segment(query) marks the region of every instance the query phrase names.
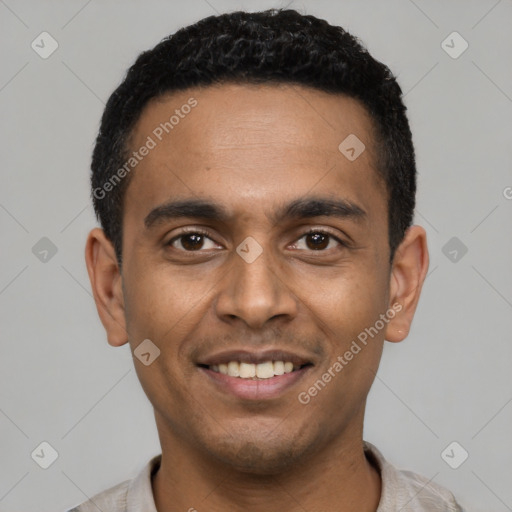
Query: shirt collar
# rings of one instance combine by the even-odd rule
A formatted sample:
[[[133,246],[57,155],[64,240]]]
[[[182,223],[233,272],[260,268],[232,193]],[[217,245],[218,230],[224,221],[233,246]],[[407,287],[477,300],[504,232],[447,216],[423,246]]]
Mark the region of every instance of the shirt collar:
[[[127,495],[126,512],[138,512],[142,511],[147,512],[157,512],[152,489],[152,476],[157,471],[160,466],[161,460],[161,454],[155,456],[150,460],[139,474],[131,481],[127,491]]]
[[[384,512],[392,510],[396,510],[396,505],[402,504],[397,501],[400,490],[403,485],[404,476],[392,465],[386,460],[382,454],[375,446],[365,440],[363,444],[366,457],[379,473],[381,478],[381,495],[378,507],[376,512]],[[155,456],[150,460],[139,474],[129,484],[126,497],[126,512],[157,512],[152,489],[152,477],[160,467],[162,454]],[[399,500],[406,499],[404,507],[415,497],[417,493],[411,497],[403,496]],[[450,507],[449,510],[461,510],[458,508],[454,508]],[[421,507],[416,510],[427,510]],[[438,498],[443,498],[440,494]],[[448,503],[443,499],[443,503]]]

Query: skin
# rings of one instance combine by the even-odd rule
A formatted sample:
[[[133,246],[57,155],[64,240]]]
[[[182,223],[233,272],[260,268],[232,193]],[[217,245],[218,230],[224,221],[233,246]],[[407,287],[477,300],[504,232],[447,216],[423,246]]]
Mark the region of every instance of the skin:
[[[120,271],[113,247],[100,228],[92,230],[87,241],[86,260],[96,304],[110,344],[117,347],[129,342],[133,351],[146,338],[159,347],[161,355],[147,367],[134,357],[136,372],[153,407],[162,449],[162,463],[152,482],[158,512],[195,509],[214,511],[376,511],[381,494],[380,474],[363,455],[362,432],[366,398],[378,368],[384,341],[399,342],[407,336],[429,265],[425,231],[419,225],[410,227],[390,266],[385,186],[376,172],[372,122],[363,106],[353,99],[298,86],[232,84],[177,92],[149,103],[134,129],[132,147],[139,148],[160,123],[193,96],[199,103],[137,166],[126,191],[123,222],[123,265]],[[276,398],[248,401],[222,391],[195,365],[200,358],[224,348],[259,350],[274,347],[306,355],[313,364],[301,379]],[[306,405],[297,401],[298,394],[309,389],[361,333],[397,302],[402,310]],[[271,219],[275,211],[294,200],[310,197],[350,201],[366,213],[362,216]],[[223,221],[188,217],[161,219],[148,228],[143,221],[153,209],[171,200],[200,198],[222,205],[230,215]],[[366,150],[352,163],[338,149],[339,143],[352,133],[365,143]],[[249,236],[256,240],[264,252],[250,264],[240,257],[235,249]],[[184,229],[208,231],[199,249],[190,250],[190,237],[175,239]],[[319,250],[307,231],[311,228],[331,234]]]

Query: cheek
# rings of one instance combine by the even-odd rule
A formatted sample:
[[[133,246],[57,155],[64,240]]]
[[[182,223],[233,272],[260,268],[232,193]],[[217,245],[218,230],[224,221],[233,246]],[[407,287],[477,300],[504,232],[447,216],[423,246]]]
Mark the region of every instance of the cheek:
[[[307,314],[316,316],[320,326],[324,326],[329,329],[328,337],[336,340],[342,345],[346,343],[348,338],[356,337],[362,330],[374,324],[380,314],[384,312],[387,304],[388,284],[379,269],[365,265],[352,262],[350,264],[329,270],[320,275],[317,270],[316,275],[302,275],[296,282],[295,288],[297,295],[307,308]]]
[[[185,284],[182,279],[171,277],[169,272],[155,266],[149,271],[148,266],[144,265],[138,268],[133,267],[125,274],[131,277],[125,285],[125,306],[130,347],[134,355],[134,365],[140,382],[146,394],[155,407],[163,411],[170,407],[177,410],[186,406],[187,394],[180,391],[190,372],[190,368],[185,363],[185,355],[180,352],[182,342],[199,322],[200,308],[198,303],[207,288],[203,284],[197,283],[200,289],[197,295],[189,290],[194,289],[194,283]],[[141,361],[137,360],[137,347],[148,338],[159,350],[157,357],[147,366]]]
[[[365,273],[355,274],[345,278],[342,282],[331,284],[331,327],[336,337],[333,346],[334,351],[331,357],[330,366],[336,360],[342,365],[337,367],[340,375],[335,386],[343,396],[349,391],[362,398],[367,394],[377,370],[382,352],[385,332],[385,328],[380,315],[386,312],[387,306],[387,282],[382,276],[382,272],[372,271],[368,268]]]
[[[206,296],[211,284],[202,279],[187,278],[183,272],[170,272],[167,265],[149,265],[150,259],[140,260],[146,262],[137,268],[133,268],[126,272],[129,278],[125,285],[125,297],[128,332],[132,335],[160,338],[166,338],[183,329],[182,325],[189,324],[195,313],[200,308],[202,300],[206,300]]]
[[[316,321],[318,328],[323,330],[328,338],[328,355],[321,369],[304,391],[311,396],[316,395],[315,402],[319,414],[324,410],[329,410],[333,413],[332,423],[341,428],[339,423],[357,413],[365,399],[373,382],[382,353],[385,329],[375,329],[375,324],[386,309],[385,286],[376,287],[372,279],[354,278],[327,281],[321,294],[317,294],[315,312],[318,317]],[[324,386],[318,379],[328,383]]]

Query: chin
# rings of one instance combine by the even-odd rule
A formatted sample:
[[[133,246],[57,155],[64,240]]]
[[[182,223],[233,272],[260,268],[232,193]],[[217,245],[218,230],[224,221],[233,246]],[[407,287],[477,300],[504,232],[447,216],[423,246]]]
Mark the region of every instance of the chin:
[[[308,456],[314,449],[314,436],[308,440],[297,432],[290,430],[286,431],[277,428],[272,432],[256,431],[248,432],[239,431],[232,436],[224,436],[212,446],[212,436],[208,440],[208,446],[205,450],[215,459],[233,470],[243,473],[262,476],[282,473],[306,460]]]
[[[297,464],[297,460],[300,456],[292,445],[289,446],[271,447],[263,443],[257,444],[253,442],[249,442],[241,445],[239,449],[234,451],[232,446],[220,446],[215,450],[217,459],[232,469],[239,472],[248,474],[265,476],[278,474],[284,472],[289,468]]]

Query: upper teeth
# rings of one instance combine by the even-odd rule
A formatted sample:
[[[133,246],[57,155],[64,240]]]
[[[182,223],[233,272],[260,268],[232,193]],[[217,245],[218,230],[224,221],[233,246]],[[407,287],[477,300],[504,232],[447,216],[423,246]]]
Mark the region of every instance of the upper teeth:
[[[234,377],[247,378],[254,378],[267,379],[279,375],[292,372],[294,370],[294,366],[292,362],[276,361],[267,361],[262,363],[256,364],[235,361],[231,361],[226,364],[213,365],[209,368],[217,372]]]

